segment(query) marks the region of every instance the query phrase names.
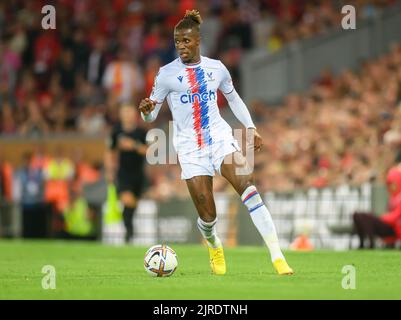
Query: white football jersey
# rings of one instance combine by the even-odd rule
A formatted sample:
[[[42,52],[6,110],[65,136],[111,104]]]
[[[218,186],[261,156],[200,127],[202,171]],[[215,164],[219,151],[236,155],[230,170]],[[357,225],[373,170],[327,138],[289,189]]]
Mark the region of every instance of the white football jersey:
[[[150,99],[160,104],[167,98],[167,101],[172,114],[174,125],[174,133],[173,144],[178,154],[184,154],[199,150],[207,150],[213,143],[227,139],[232,137],[232,129],[225,120],[221,117],[217,103],[217,89],[221,90],[225,94],[232,92],[234,89],[231,77],[228,70],[220,61],[201,56],[201,62],[194,64],[184,64],[179,57],[172,62],[160,68],[158,75],[156,77]]]

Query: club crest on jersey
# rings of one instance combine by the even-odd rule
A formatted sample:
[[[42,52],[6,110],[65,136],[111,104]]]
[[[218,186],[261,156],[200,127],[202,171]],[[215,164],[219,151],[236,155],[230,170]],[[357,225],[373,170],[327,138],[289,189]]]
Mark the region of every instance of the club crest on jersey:
[[[183,77],[184,76],[178,76],[177,78],[180,82],[181,83],[182,83]]]
[[[186,94],[181,95],[180,98],[181,103],[185,104],[190,103],[194,103],[195,101],[202,102],[206,102],[212,100],[216,100],[216,92],[209,90],[209,92],[199,93],[191,93],[191,90],[188,90]]]
[[[212,76],[213,73],[211,72],[209,73],[207,73],[208,79],[208,81],[214,81],[213,77]]]

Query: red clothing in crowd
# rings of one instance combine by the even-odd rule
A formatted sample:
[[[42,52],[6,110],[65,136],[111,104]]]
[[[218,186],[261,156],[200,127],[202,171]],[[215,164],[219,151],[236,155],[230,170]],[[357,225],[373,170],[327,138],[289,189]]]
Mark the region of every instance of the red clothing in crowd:
[[[401,166],[397,166],[390,169],[387,175],[386,180],[387,188],[389,193],[389,197],[388,210],[391,211],[397,207],[401,202]]]
[[[389,211],[381,216],[380,217],[381,220],[392,227],[394,230],[398,239],[401,239],[401,167],[397,166],[390,169],[387,176],[387,186],[390,194],[389,205]]]
[[[46,71],[55,64],[59,56],[60,52],[60,44],[56,36],[56,34],[50,31],[46,30],[46,32],[44,32],[36,39],[34,53],[35,51],[35,63],[41,71]]]
[[[381,216],[380,219],[387,224],[393,227],[394,230],[396,234],[396,238],[401,239],[401,203],[397,208],[392,211]]]
[[[6,162],[0,164],[0,175],[3,179],[3,181],[0,181],[2,184],[3,191],[3,195],[7,201],[12,201],[12,190],[13,170],[11,164],[10,164]]]

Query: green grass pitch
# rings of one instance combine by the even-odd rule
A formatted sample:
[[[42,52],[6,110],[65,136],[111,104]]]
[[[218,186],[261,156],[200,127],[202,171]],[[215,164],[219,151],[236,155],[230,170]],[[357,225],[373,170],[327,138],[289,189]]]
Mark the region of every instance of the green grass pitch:
[[[286,252],[287,260],[296,272],[294,276],[279,276],[275,274],[264,247],[239,247],[226,249],[227,274],[223,276],[214,276],[210,274],[207,249],[199,245],[178,245],[170,244],[177,252],[179,264],[175,274],[168,278],[152,278],[143,269],[143,257],[147,248],[130,246],[114,247],[96,243],[49,241],[16,241],[0,240],[0,299],[138,299],[142,300],[165,299],[244,299],[401,299],[401,250],[389,251],[349,251],[345,252],[317,251],[307,253],[297,252]],[[56,270],[56,289],[42,289],[42,269],[43,265],[53,265]],[[356,289],[344,290],[341,285],[343,277],[342,268],[346,265],[355,265],[356,277]]]

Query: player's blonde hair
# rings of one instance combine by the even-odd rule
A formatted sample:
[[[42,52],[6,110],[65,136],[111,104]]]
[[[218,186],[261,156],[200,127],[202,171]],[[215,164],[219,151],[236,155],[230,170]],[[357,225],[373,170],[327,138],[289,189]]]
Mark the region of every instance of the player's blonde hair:
[[[199,33],[200,29],[200,24],[202,23],[202,19],[200,14],[198,10],[186,10],[186,12],[183,19],[179,21],[179,23],[174,27],[177,29],[187,29],[185,28],[193,29],[197,30]]]

